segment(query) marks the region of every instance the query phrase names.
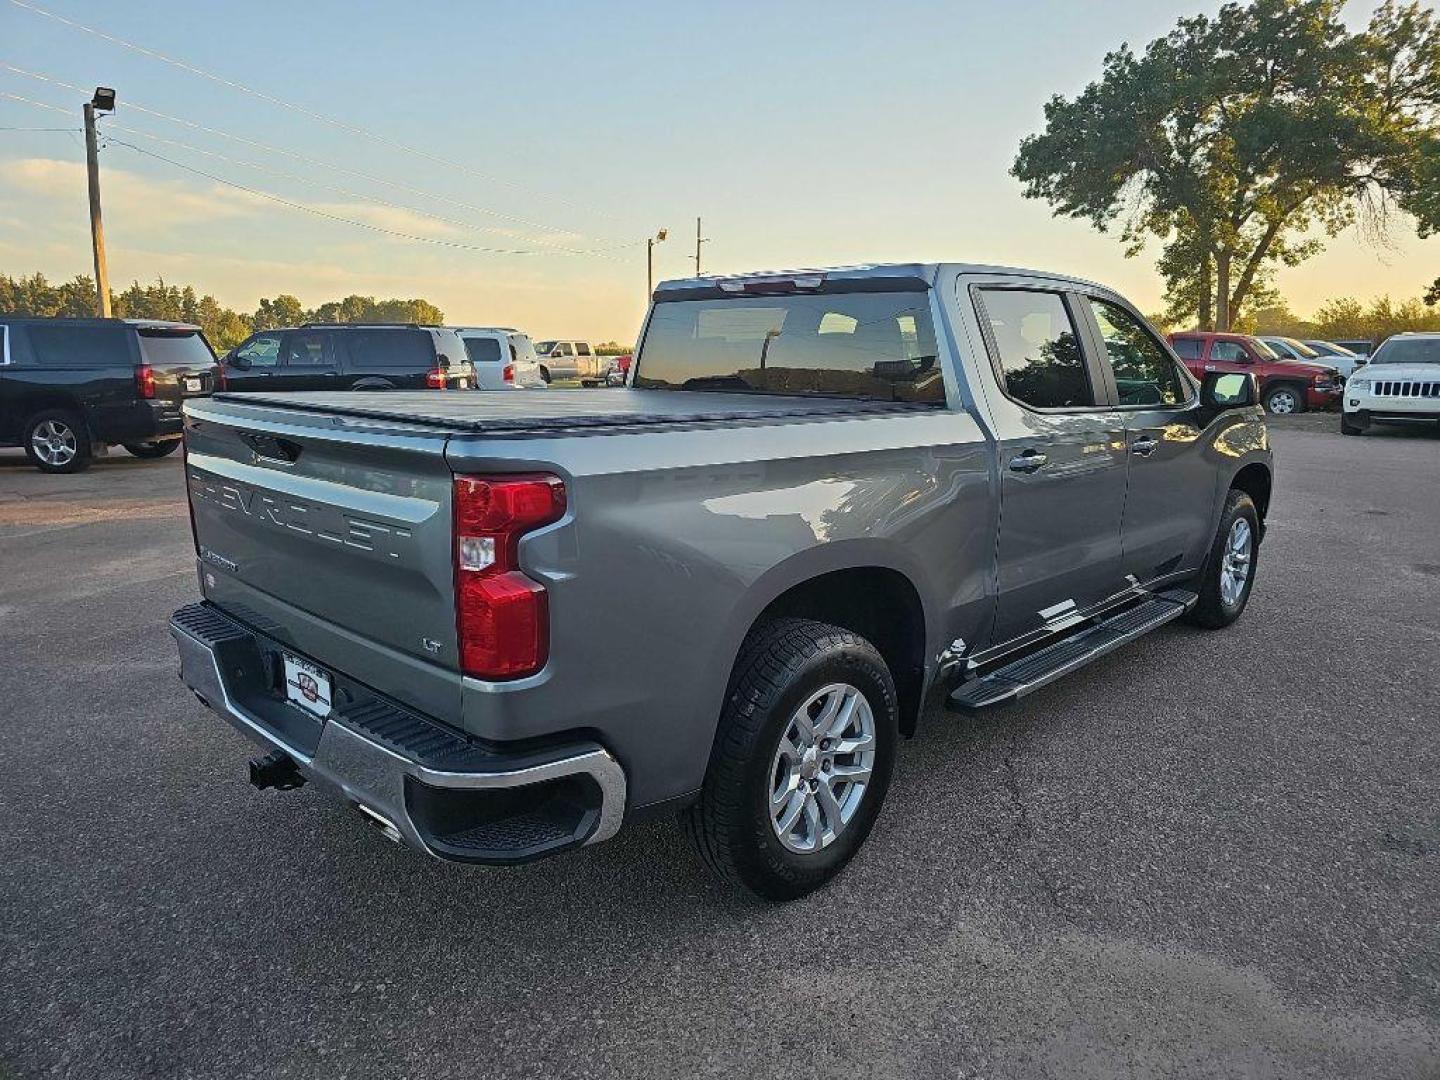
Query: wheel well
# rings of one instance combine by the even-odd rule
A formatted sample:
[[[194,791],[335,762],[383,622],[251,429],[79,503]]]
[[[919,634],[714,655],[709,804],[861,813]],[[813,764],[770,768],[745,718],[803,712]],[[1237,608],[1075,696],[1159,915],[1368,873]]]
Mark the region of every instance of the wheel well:
[[[90,418],[85,410],[73,399],[63,395],[52,393],[42,393],[26,397],[18,411],[20,428],[22,432],[24,428],[37,413],[53,409],[66,411],[80,418],[93,438],[93,430],[90,430]]]
[[[880,567],[859,567],[830,572],[791,587],[768,605],[756,621],[782,616],[811,618],[848,629],[870,640],[889,666],[896,687],[902,734],[913,735],[920,709],[924,678],[925,630],[924,611],[916,588],[903,573]]]
[[[1272,487],[1272,479],[1269,471],[1263,464],[1253,463],[1242,468],[1233,478],[1230,487],[1247,493],[1254,503],[1262,524],[1265,520],[1270,502]]]

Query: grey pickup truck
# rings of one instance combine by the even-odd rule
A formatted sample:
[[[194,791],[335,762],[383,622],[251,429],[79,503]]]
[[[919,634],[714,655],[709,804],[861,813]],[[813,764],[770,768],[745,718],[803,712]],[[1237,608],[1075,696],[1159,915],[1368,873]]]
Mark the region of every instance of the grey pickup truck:
[[[1219,629],[1241,615],[1253,584],[1273,478],[1266,431],[1249,375],[1212,373],[1199,385],[1134,307],[1105,287],[1053,274],[958,264],[910,264],[670,281],[656,290],[626,387],[539,395],[305,393],[218,395],[185,403],[186,474],[202,600],[173,614],[183,679],[202,702],[270,752],[250,764],[257,787],[323,784],[384,835],[447,861],[514,864],[611,838],[628,820],[679,813],[705,861],[725,879],[774,900],[802,896],[837,874],[865,840],[882,806],[900,745],[932,703],[972,711],[1010,702],[1176,618]]]

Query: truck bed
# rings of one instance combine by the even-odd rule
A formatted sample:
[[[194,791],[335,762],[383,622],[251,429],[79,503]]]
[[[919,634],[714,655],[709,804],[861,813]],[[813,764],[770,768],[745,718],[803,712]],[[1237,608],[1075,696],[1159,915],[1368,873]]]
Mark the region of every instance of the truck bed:
[[[518,435],[583,433],[588,430],[715,423],[762,423],[783,420],[932,411],[935,405],[856,399],[693,391],[612,389],[578,391],[456,392],[415,391],[375,392],[220,393],[211,400],[229,404],[262,406],[268,409],[299,410],[467,433]]]

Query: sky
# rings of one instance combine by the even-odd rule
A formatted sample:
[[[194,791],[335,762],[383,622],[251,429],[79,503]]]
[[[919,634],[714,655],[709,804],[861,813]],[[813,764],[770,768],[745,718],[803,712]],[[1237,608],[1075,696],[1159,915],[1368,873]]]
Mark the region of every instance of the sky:
[[[1053,94],[1073,95],[1099,74],[1104,54],[1126,40],[1138,48],[1209,4],[1141,0],[966,2],[701,3],[434,2],[153,0],[131,4],[22,0],[171,59],[167,62],[0,0],[0,62],[73,85],[76,91],[0,68],[0,90],[66,109],[68,115],[0,97],[0,127],[62,127],[62,131],[0,131],[0,273],[91,274],[80,107],[96,84],[117,89],[120,109],[102,122],[102,193],[112,287],[162,278],[189,284],[242,311],[262,297],[291,292],[309,306],[350,294],[429,298],[456,324],[517,326],[537,336],[633,341],[645,308],[645,238],[666,227],[670,238],[655,247],[657,280],[692,274],[696,215],[703,216],[705,273],[892,261],[947,260],[1032,266],[1106,281],[1149,312],[1161,307],[1154,247],[1128,260],[1119,241],[1025,198],[1008,171],[1021,138],[1041,128],[1043,103]],[[1440,238],[1421,242],[1401,219],[1384,246],[1348,230],[1302,267],[1281,270],[1278,286],[1300,314],[1337,295],[1416,297],[1440,270]],[[1346,17],[1360,26],[1375,5],[1356,3]]]

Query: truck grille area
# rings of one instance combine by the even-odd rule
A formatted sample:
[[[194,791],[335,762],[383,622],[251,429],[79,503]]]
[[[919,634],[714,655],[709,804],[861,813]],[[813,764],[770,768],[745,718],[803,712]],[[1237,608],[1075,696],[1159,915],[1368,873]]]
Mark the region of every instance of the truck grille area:
[[[1440,399],[1440,380],[1388,380],[1375,382],[1373,391],[1376,396],[1403,398],[1421,398]]]

